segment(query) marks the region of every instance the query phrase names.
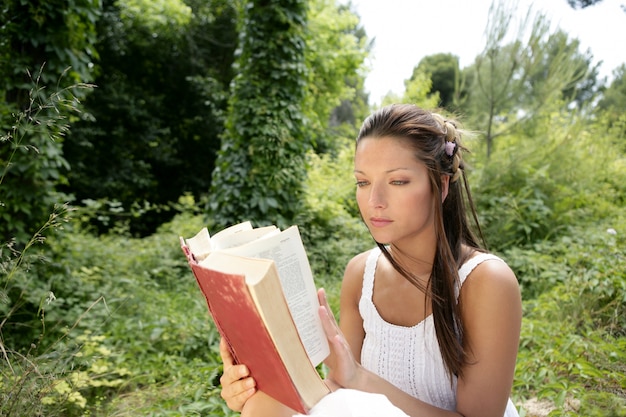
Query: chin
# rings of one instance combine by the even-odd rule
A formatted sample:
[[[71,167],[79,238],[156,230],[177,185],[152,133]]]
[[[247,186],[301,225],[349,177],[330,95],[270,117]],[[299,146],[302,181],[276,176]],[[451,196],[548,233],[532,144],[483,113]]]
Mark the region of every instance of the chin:
[[[375,242],[379,244],[388,245],[389,245],[392,240],[384,236],[382,236],[379,234],[378,236],[370,231],[370,234]]]

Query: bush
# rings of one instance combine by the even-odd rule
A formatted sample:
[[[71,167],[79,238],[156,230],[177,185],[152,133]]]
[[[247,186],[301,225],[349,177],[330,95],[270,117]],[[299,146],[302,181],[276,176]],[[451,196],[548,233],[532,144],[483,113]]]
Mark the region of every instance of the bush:
[[[578,404],[577,415],[594,416],[624,416],[626,408],[626,292],[626,256],[622,249],[626,240],[626,224],[623,218],[612,222],[618,229],[598,227],[592,229],[576,228],[572,236],[562,238],[552,244],[538,245],[534,250],[507,250],[505,255],[520,278],[524,295],[524,316],[514,391],[515,395],[524,398],[536,397],[553,400],[558,409],[549,415],[567,415],[565,403],[573,400]]]
[[[566,229],[573,225],[592,225],[600,219],[609,218],[622,211],[626,177],[623,155],[615,152],[614,137],[608,134],[600,123],[592,123],[587,119],[556,112],[538,119],[536,132],[547,132],[529,138],[522,133],[500,138],[500,146],[487,162],[477,163],[478,167],[473,174],[474,194],[484,232],[492,250],[500,251],[512,247],[527,247],[539,242],[550,241],[570,232]]]

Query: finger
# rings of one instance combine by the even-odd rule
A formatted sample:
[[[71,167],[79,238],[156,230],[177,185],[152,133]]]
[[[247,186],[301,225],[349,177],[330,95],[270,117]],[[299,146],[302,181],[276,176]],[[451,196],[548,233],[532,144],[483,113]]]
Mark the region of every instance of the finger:
[[[321,319],[323,329],[328,339],[332,342],[332,340],[335,336],[340,335],[340,330],[330,312],[328,308],[324,306],[320,306],[318,311]]]
[[[246,365],[240,364],[242,365],[234,365],[230,367],[224,369],[220,381],[223,386],[231,385],[237,381],[242,380],[245,378],[251,377],[249,370]]]
[[[342,334],[336,334],[331,341],[335,349],[336,354],[339,356],[341,361],[348,360],[352,361],[352,352],[348,344],[346,339],[344,338]]]
[[[231,353],[227,343],[224,338],[220,338],[220,354],[222,361],[224,365],[224,369],[230,368],[234,364],[234,360]]]
[[[244,365],[233,365],[225,370],[220,379],[222,387],[220,394],[227,404],[230,409],[237,411],[241,411],[245,403],[256,391],[256,381],[250,376],[248,368]]]
[[[241,411],[248,400],[256,391],[255,383],[254,379],[250,377],[238,381],[227,386],[222,385],[222,390],[220,394],[230,409],[234,411]]]
[[[239,395],[243,391],[247,390],[255,385],[253,378],[247,378],[251,376],[249,370],[244,364],[235,364],[232,354],[225,339],[220,339],[220,353],[223,363],[223,372],[220,378],[220,381],[223,387],[224,395],[231,396]],[[237,381],[244,380],[244,378],[250,379],[244,385],[236,383]]]
[[[321,287],[318,291],[318,297],[320,305],[321,306],[325,308],[327,312],[330,317],[330,320],[338,327],[337,321],[332,313],[332,309],[331,309],[324,289]]]

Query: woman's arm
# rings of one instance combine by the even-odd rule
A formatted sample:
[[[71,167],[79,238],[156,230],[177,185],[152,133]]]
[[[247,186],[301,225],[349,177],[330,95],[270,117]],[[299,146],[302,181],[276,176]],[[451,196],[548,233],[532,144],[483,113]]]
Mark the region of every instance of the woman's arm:
[[[287,407],[272,398],[261,391],[257,391],[254,395],[247,400],[244,405],[241,413],[241,417],[291,417],[300,413]]]
[[[479,264],[468,277],[462,288],[459,300],[464,330],[463,344],[468,355],[468,364],[464,369],[463,377],[458,379],[457,392],[457,410],[465,416],[502,416],[512,389],[522,318],[522,304],[518,282],[512,270],[503,261],[491,260]]]

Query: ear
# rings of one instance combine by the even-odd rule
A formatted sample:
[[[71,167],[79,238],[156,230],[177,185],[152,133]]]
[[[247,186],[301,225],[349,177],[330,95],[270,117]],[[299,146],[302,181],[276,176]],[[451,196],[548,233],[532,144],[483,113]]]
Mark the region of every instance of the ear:
[[[442,175],[441,178],[441,185],[442,199],[442,203],[444,202],[448,194],[449,188],[450,176],[448,175]]]

